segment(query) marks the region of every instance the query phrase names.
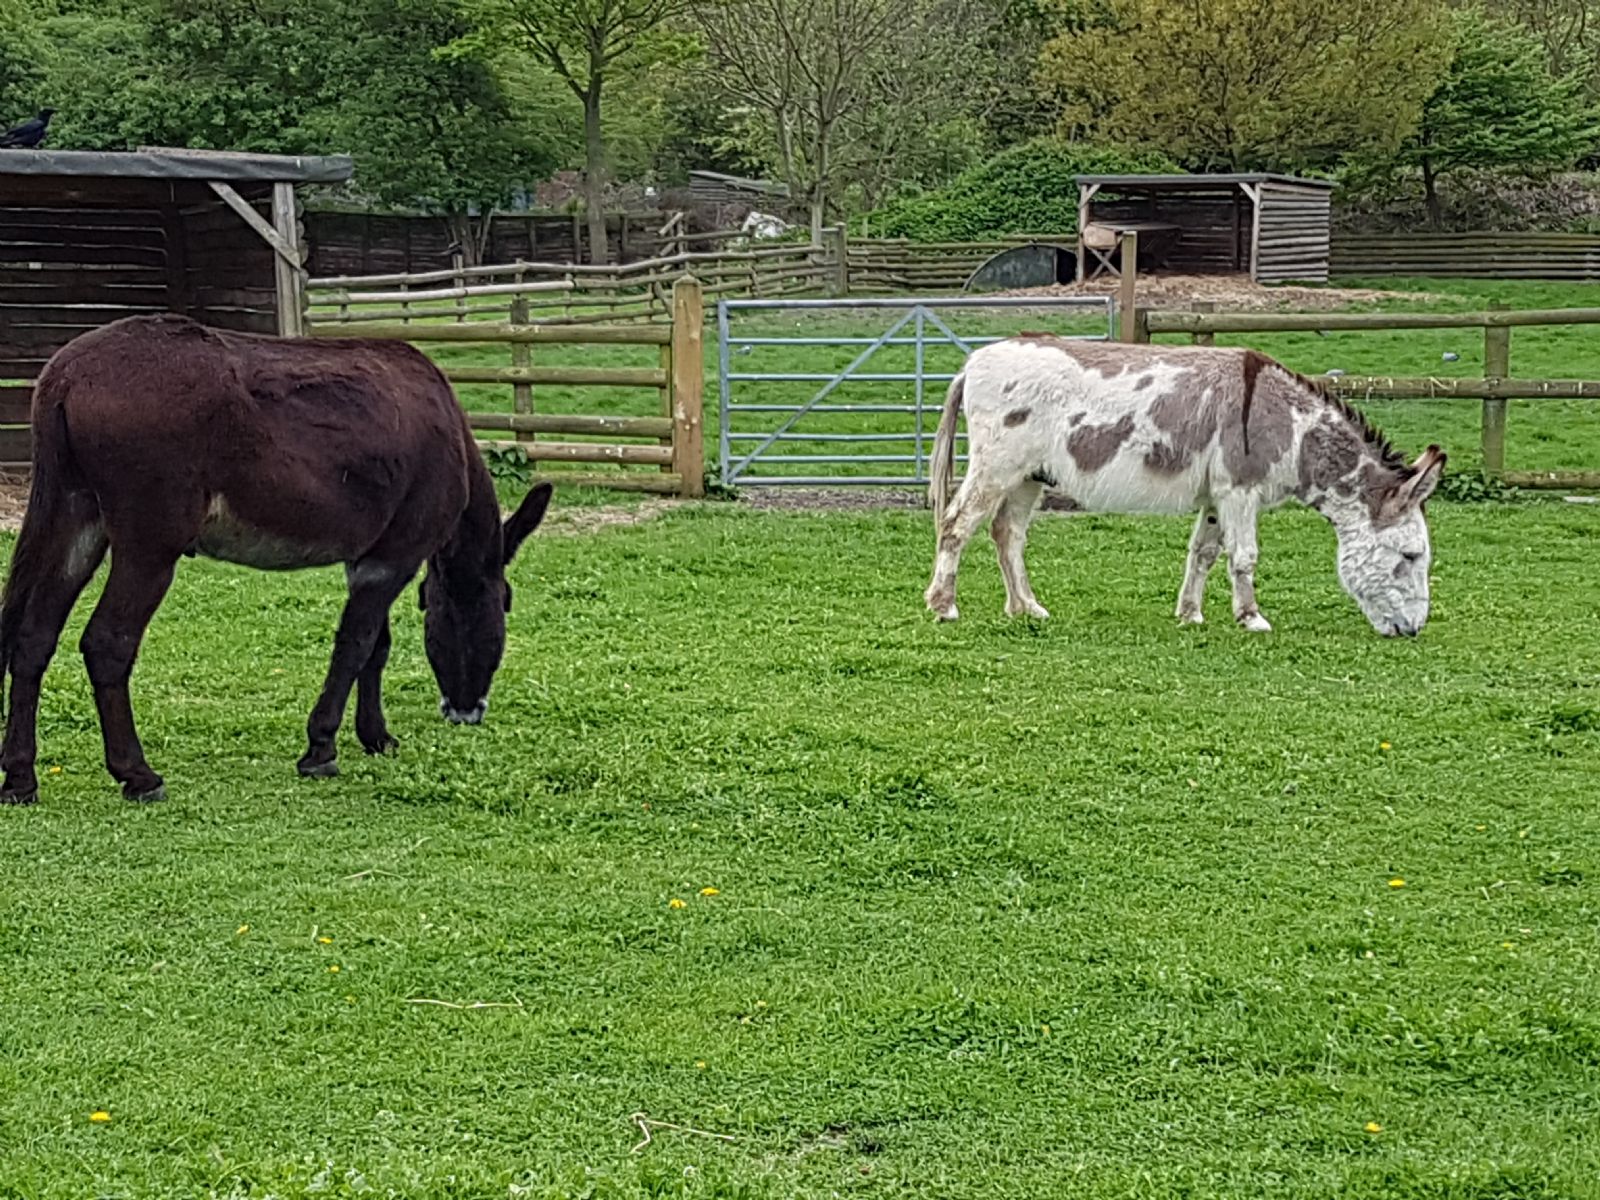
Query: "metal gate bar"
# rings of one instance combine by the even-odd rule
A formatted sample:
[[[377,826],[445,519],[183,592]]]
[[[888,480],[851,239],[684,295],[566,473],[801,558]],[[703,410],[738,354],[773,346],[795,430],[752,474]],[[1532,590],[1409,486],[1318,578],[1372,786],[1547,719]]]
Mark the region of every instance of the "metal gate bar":
[[[1007,334],[957,335],[936,310],[1028,309],[1103,316],[1105,333],[1058,335],[1083,340],[1108,340],[1114,327],[1110,297],[962,297],[914,299],[910,298],[723,300],[718,301],[720,444],[721,477],[723,485],[797,486],[918,485],[926,482],[929,463],[928,384],[939,385],[934,421],[942,407],[944,385],[956,377],[952,370],[928,371],[926,357],[929,347],[948,347],[968,354],[976,347],[1006,340]],[[848,312],[856,309],[897,314],[880,336],[778,336],[766,331],[744,337],[731,328],[730,315],[741,312]],[[743,355],[758,347],[850,347],[859,351],[842,370],[737,371],[732,368],[734,347]],[[909,416],[904,426],[870,432],[808,431],[803,425],[807,418],[869,415]],[[849,385],[913,384],[911,402],[838,402],[833,393]],[[832,475],[750,474],[753,469],[824,464],[867,467],[908,466],[910,470],[900,474],[869,473]],[[757,384],[822,384],[805,402],[758,401],[744,398]],[[912,370],[863,370],[873,356],[884,347],[912,347]],[[776,428],[739,430],[735,424],[742,414],[785,414]],[[837,446],[837,452],[778,454],[776,448],[789,443],[812,443],[818,451]],[[892,445],[907,445],[908,453],[885,453]]]

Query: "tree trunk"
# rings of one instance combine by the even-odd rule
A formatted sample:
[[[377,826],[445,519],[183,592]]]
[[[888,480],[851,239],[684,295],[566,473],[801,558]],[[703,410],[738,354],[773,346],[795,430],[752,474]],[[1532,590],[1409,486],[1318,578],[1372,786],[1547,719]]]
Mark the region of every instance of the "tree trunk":
[[[590,245],[590,262],[602,265],[610,261],[604,202],[605,166],[605,149],[601,124],[601,98],[603,79],[600,70],[593,70],[584,97],[585,148],[586,152],[585,177],[585,199]]]
[[[1423,178],[1425,207],[1430,228],[1435,231],[1442,231],[1443,224],[1442,205],[1437,189],[1437,178],[1430,158],[1423,156],[1420,163]]]
[[[473,267],[482,265],[485,240],[482,236],[479,226],[471,215],[464,212],[447,214],[446,219],[447,230],[453,242],[459,246],[465,267]],[[486,228],[489,218],[484,217],[479,219]]]

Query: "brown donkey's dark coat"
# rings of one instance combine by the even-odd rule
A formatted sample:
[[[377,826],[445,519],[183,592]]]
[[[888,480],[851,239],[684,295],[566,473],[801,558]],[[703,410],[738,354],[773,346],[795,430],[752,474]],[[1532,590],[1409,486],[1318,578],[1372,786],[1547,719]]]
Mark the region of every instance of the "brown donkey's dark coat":
[[[381,707],[381,675],[390,650],[389,607],[425,561],[426,651],[441,688],[441,709],[455,721],[479,720],[501,654],[510,595],[503,568],[545,513],[550,487],[536,487],[502,528],[493,484],[447,381],[425,356],[401,342],[282,340],[218,331],[177,316],[124,319],[80,337],[56,354],[38,379],[33,408],[34,472],[29,506],[0,603],[0,683],[10,674],[11,693],[0,765],[6,772],[0,802],[27,803],[37,796],[35,731],[40,681],[75,601],[110,548],[111,572],[81,641],[102,727],[108,768],[131,798],[159,798],[164,784],[146,761],[134,727],[127,684],[143,633],[170,585],[178,558],[197,554],[267,570],[345,563],[349,590],[323,692],[311,713],[301,773],[322,776],[336,770],[334,742],[352,687],[357,687],[357,736],[370,754],[393,748]]]

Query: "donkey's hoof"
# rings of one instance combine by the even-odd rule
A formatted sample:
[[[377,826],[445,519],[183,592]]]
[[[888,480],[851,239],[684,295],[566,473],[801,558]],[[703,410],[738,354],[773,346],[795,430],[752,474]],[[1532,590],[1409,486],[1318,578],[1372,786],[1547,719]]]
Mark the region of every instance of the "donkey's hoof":
[[[1266,633],[1272,631],[1272,625],[1257,611],[1240,617],[1240,625],[1247,631],[1257,633]]]
[[[1177,614],[1177,618],[1180,624],[1189,625],[1204,625],[1204,617],[1202,612],[1198,610],[1180,610]]]
[[[1013,617],[1021,616],[1039,620],[1048,620],[1050,615],[1047,609],[1036,602],[1031,602],[1014,609],[1008,606],[1007,615]]]
[[[365,753],[372,756],[391,756],[397,753],[400,745],[399,740],[386,733],[382,737],[370,740],[362,739],[362,743]]]
[[[930,609],[939,622],[952,622],[958,620],[959,614],[956,605],[952,604],[942,608],[936,607],[930,605]]]
[[[130,784],[124,785],[124,799],[132,803],[144,804],[164,801],[168,796],[163,782],[158,780],[153,787],[143,784],[138,785]]]
[[[297,765],[297,770],[302,777],[309,778],[323,779],[336,777],[339,773],[337,760],[333,758],[322,761],[312,761],[304,757]]]
[[[36,784],[30,788],[24,788],[0,790],[0,805],[21,807],[35,804],[38,799],[38,788]]]

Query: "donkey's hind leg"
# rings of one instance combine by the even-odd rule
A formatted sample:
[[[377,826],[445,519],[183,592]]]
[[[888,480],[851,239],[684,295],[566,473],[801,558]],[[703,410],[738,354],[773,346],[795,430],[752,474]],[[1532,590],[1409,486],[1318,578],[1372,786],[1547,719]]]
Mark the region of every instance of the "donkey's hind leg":
[[[1180,622],[1192,624],[1203,624],[1203,598],[1207,578],[1221,552],[1222,535],[1216,512],[1208,506],[1199,513],[1189,544],[1185,573],[1177,604],[1177,616]]]
[[[76,601],[104,558],[107,537],[92,499],[84,495],[73,499],[64,518],[45,534],[51,541],[46,553],[52,561],[28,595],[19,622],[10,667],[12,682],[10,704],[0,762],[6,776],[0,791],[0,804],[29,804],[37,798],[37,711],[43,675],[57,648],[62,630]]]
[[[925,602],[940,620],[954,621],[958,616],[956,597],[956,576],[961,555],[967,543],[986,519],[992,515],[1005,497],[1006,490],[987,480],[976,464],[969,463],[969,469],[938,531],[936,561],[932,580],[925,593]]]
[[[390,655],[391,641],[389,618],[385,612],[376,643],[366,665],[362,668],[357,680],[356,730],[359,741],[367,753],[373,755],[390,753],[397,749],[399,743],[388,731],[382,704],[382,674]]]
[[[101,725],[107,770],[122,785],[125,798],[136,801],[156,801],[165,797],[164,780],[150,768],[136,730],[129,692],[130,675],[147,627],[170,587],[180,552],[130,539],[124,546],[113,539],[111,567],[103,593],[79,643],[92,686]]]
[[[1007,594],[1006,613],[1010,616],[1026,615],[1040,619],[1048,618],[1049,614],[1038,602],[1033,593],[1024,558],[1028,527],[1042,491],[1042,485],[1030,480],[1018,485],[1006,496],[992,522],[991,532]]]

